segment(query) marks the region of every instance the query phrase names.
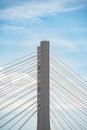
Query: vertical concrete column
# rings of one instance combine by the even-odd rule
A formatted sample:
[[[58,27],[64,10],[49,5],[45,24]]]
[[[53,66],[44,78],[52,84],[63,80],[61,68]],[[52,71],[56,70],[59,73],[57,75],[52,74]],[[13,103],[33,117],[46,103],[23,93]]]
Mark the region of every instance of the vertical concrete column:
[[[37,117],[37,130],[50,130],[50,120],[49,115],[50,117],[49,102],[49,41],[41,41],[40,47],[38,47],[37,52],[38,53],[37,56],[37,75],[38,73],[37,79],[37,83],[38,87],[37,92],[38,93],[37,100],[41,99],[40,100],[40,105],[39,104],[38,102],[37,108],[39,108],[39,105],[40,107],[39,111],[38,109]]]
[[[37,114],[37,130],[41,129],[40,128],[41,114],[41,54],[40,45],[37,49],[37,111],[38,109]]]

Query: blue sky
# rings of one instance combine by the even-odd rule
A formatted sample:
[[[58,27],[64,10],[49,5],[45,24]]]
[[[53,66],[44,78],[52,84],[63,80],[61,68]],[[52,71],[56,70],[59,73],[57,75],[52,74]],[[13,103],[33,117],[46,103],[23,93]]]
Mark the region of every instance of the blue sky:
[[[50,41],[51,51],[53,53],[67,64],[75,71],[79,74],[86,80],[87,80],[87,0],[36,0],[0,0],[0,66],[8,62],[33,51],[36,51],[36,48],[39,44],[41,40],[48,40]]]
[[[1,65],[11,60],[11,59],[15,59],[20,56],[24,55],[31,52],[36,49],[37,46],[41,40],[49,40],[51,44],[52,51],[63,60],[68,64],[76,71],[81,75],[84,77],[87,77],[87,25],[87,0],[72,0],[74,1],[68,0],[60,0],[62,1],[54,0],[46,0],[48,1],[42,0],[24,0],[26,1],[20,0],[0,0],[0,63]]]

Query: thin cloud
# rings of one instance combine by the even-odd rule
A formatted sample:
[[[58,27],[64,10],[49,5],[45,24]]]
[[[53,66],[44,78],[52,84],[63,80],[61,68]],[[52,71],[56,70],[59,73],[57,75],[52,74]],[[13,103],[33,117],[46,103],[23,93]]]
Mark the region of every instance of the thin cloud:
[[[52,40],[51,40],[53,44],[54,42],[54,46],[61,47],[65,49],[63,50],[67,49],[71,51],[78,51],[78,46],[72,41],[71,41],[64,39],[57,38],[56,40],[56,38]]]
[[[49,15],[53,15],[57,13],[64,12],[72,11],[77,10],[84,7],[84,0],[82,4],[79,0],[79,3],[78,0],[72,2],[69,0],[64,0],[66,1],[62,0],[61,2],[56,0],[55,1],[51,0],[51,1],[48,0],[47,2],[43,1],[39,1],[35,2],[37,1],[23,3],[19,5],[17,5],[10,7],[0,10],[0,19],[7,20],[17,20],[26,19],[30,19],[40,17]]]
[[[0,66],[0,70],[1,72],[4,68]]]

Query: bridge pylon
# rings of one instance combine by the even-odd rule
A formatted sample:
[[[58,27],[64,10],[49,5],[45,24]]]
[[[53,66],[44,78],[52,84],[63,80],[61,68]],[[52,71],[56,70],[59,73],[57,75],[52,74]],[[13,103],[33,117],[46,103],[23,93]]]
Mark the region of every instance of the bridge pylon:
[[[38,108],[37,117],[37,130],[50,130],[50,108],[49,110],[50,105],[49,104],[50,100],[49,96],[50,98],[49,94],[50,96],[49,89],[49,41],[41,41],[40,46],[38,46],[37,51],[37,87],[38,85],[37,90],[37,110]]]

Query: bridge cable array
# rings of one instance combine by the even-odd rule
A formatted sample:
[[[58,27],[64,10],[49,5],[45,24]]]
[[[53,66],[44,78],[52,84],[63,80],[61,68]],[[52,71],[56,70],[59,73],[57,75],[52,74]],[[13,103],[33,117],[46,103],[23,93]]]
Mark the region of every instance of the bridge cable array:
[[[0,129],[13,130],[20,130],[25,129],[25,128],[27,124],[34,115],[40,110],[41,102],[37,97],[40,93],[37,94],[37,83],[37,78],[40,74],[38,69],[38,74],[37,72],[37,68],[39,64],[37,66],[37,56],[36,51],[32,53],[27,55],[9,63],[2,66],[3,68],[0,72],[0,124]],[[87,126],[86,114],[87,108],[87,86],[85,80],[83,79],[77,74],[72,70],[64,63],[59,59],[53,56],[51,56],[50,61],[50,81],[49,79],[50,85],[50,112],[51,130],[80,130],[86,130]],[[40,107],[37,107],[37,103],[38,105]],[[38,83],[40,82],[42,81],[38,81]]]
[[[86,84],[82,78],[81,80],[81,77],[73,71],[66,65],[60,60],[58,60],[53,56],[51,56],[50,69],[50,115],[53,121],[51,121],[53,126],[55,130],[59,129],[60,130],[74,130],[72,129],[79,130],[86,130],[87,124],[86,116],[87,104],[86,105],[87,97],[87,88]]]
[[[25,125],[33,116],[40,108],[40,107],[39,107],[37,111],[37,103],[38,101],[39,106],[40,106],[40,99],[37,101],[37,60],[37,56],[35,52],[33,53],[18,59],[12,62],[10,62],[7,64],[3,65],[3,70],[1,70],[0,75],[1,73],[0,82],[0,113],[1,111],[0,118],[0,129],[4,128],[5,129],[10,130],[14,128],[14,129],[21,130]],[[22,121],[22,126],[21,124]]]

